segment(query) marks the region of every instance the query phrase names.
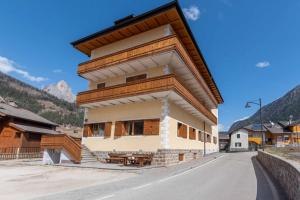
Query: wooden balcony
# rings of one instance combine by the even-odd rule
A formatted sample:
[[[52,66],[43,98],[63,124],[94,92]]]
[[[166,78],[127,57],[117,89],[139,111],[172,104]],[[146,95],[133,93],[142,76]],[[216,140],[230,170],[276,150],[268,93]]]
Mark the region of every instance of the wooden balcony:
[[[185,88],[176,78],[174,74],[166,75],[147,79],[129,83],[122,84],[101,89],[98,89],[82,92],[77,95],[77,104],[82,105],[97,102],[107,101],[109,100],[118,99],[126,97],[135,96],[154,93],[165,91],[173,91],[184,99],[187,103],[191,105],[208,119],[215,124],[217,123],[217,119],[215,115],[213,115],[209,109],[208,109],[192,95],[190,91]]]
[[[216,99],[210,90],[208,85],[206,83],[204,77],[200,74],[199,70],[194,63],[179,39],[178,39],[176,35],[172,35],[149,42],[142,45],[137,46],[124,50],[108,55],[101,57],[79,64],[77,74],[82,75],[86,73],[107,68],[111,66],[132,60],[155,54],[171,51],[176,51],[177,53],[186,65],[200,85],[215,104],[216,106],[218,103]]]

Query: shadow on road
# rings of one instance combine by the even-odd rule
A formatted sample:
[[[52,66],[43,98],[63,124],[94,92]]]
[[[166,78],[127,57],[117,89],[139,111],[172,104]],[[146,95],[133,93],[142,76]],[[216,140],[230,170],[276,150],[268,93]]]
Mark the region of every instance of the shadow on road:
[[[254,156],[251,158],[257,181],[257,195],[256,200],[271,200],[276,199],[272,191],[272,187],[268,181],[265,175],[266,172],[270,178],[270,180],[274,183],[275,189],[276,191],[277,189],[278,197],[277,199],[282,200],[288,199],[284,191],[276,182],[272,177],[266,170],[262,169],[264,167],[259,164],[257,159],[256,156]],[[265,173],[263,172],[264,170],[265,172]]]

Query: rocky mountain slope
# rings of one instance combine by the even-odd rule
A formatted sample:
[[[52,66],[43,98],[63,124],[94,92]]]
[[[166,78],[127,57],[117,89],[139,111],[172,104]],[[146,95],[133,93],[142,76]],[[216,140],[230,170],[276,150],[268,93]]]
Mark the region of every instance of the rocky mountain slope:
[[[292,115],[294,120],[296,120],[300,119],[300,85],[299,85],[293,89],[280,98],[267,105],[263,106],[262,111],[262,116],[263,122],[267,122],[271,121],[275,122],[280,121],[285,121],[289,120],[290,116],[291,115]],[[253,115],[245,120],[235,122],[231,127],[229,131],[230,132],[233,130],[240,128],[253,123],[260,123],[259,116],[259,110]]]
[[[74,103],[75,99],[75,95],[72,93],[71,89],[68,85],[63,79],[56,84],[51,84],[42,89],[44,90],[43,91],[47,92],[59,98],[60,99],[62,99],[71,103]]]
[[[40,90],[36,88],[0,72],[0,96],[6,100],[10,100],[15,101],[17,105],[25,109],[27,109],[44,117],[49,120],[61,125],[65,125],[82,126],[83,120],[83,110],[76,107],[76,105],[74,104],[58,98],[44,91]]]

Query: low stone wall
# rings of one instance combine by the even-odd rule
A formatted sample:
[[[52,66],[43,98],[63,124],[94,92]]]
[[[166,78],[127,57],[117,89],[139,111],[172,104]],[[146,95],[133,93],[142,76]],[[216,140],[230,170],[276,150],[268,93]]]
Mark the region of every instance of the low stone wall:
[[[92,152],[100,161],[105,162],[105,159],[109,157],[108,154],[111,153],[117,153],[134,154],[139,153],[148,154],[152,153],[154,154],[153,158],[152,165],[162,166],[166,166],[176,164],[180,162],[179,156],[180,158],[180,153],[183,160],[183,161],[187,161],[200,158],[204,155],[202,150],[191,150],[171,149],[158,149],[157,152],[145,152],[133,151],[135,152],[129,151],[119,151],[115,152],[109,151],[98,151]]]
[[[258,159],[260,162],[269,172],[279,183],[281,186],[286,192],[290,200],[299,200],[300,198],[300,163],[290,160],[259,150],[258,153]]]

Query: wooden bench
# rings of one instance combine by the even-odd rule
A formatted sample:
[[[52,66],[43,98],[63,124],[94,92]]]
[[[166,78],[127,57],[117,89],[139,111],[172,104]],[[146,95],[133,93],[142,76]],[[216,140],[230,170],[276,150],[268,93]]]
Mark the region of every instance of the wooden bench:
[[[122,164],[127,165],[127,156],[124,154],[108,154],[109,156],[110,157],[105,159],[107,163],[124,163]]]

